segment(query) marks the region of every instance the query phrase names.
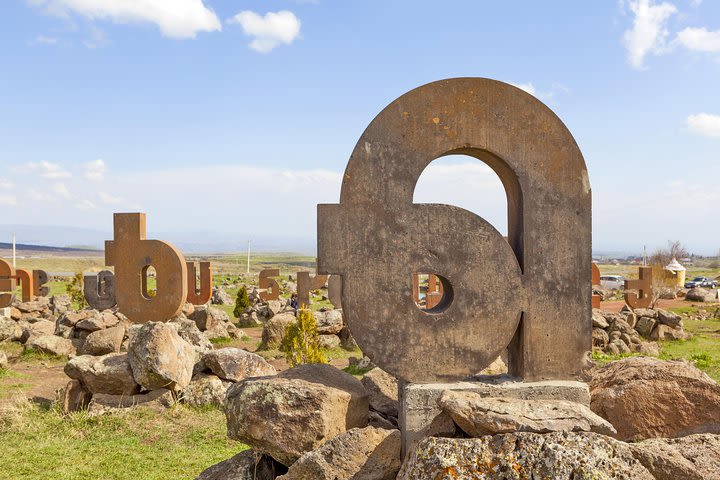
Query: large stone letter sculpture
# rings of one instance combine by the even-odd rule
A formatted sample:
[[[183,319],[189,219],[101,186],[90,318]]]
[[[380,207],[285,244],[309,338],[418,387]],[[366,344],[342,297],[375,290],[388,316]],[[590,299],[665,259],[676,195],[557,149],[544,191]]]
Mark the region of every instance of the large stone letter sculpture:
[[[644,266],[639,268],[639,279],[635,280],[625,280],[625,288],[626,292],[624,296],[626,304],[632,309],[641,308],[648,308],[651,304],[653,295],[652,280],[652,267]],[[638,293],[626,291],[628,290],[637,290]]]
[[[84,288],[84,296],[88,304],[94,309],[101,311],[113,308],[116,304],[115,287],[115,278],[113,273],[107,270],[103,270],[97,274],[93,274],[85,275],[83,280]]]
[[[48,283],[48,277],[47,273],[43,270],[32,270],[33,280],[33,294],[38,297],[43,297],[49,295],[49,287],[45,285]]]
[[[21,287],[21,294],[22,302],[29,302],[33,300],[34,296],[34,278],[32,272],[28,270],[22,269],[16,269],[16,277]]]
[[[114,240],[105,243],[106,265],[115,267],[115,292],[118,309],[134,323],[140,323],[156,321],[165,321],[177,315],[181,310],[187,297],[187,270],[184,257],[175,247],[163,241],[146,239],[146,218],[144,213],[119,213],[114,215]],[[150,296],[144,288],[147,272],[150,265],[156,270],[157,292],[155,296]]]
[[[333,306],[337,309],[342,309],[342,287],[343,289],[342,277],[338,275],[330,275],[328,281],[328,299]]]
[[[310,291],[322,288],[328,280],[328,275],[315,275],[311,277],[311,273],[302,271],[297,273],[297,286],[298,304],[306,306],[306,307],[310,305]]]
[[[600,276],[601,276],[599,268],[595,263],[592,263],[592,272],[591,283],[593,286],[601,284]],[[601,303],[601,299],[600,295],[592,294],[592,309],[599,308]]]
[[[318,274],[341,274],[343,283],[342,305],[350,330],[364,353],[377,365],[405,382],[424,383],[464,379],[488,366],[509,345],[509,372],[527,381],[549,379],[578,379],[586,364],[585,353],[591,349],[591,219],[591,192],[584,159],[573,137],[556,115],[536,98],[512,86],[488,79],[464,78],[436,82],[411,91],[390,104],[368,126],[353,151],[343,178],[340,205],[318,205]],[[458,207],[438,204],[413,204],[413,194],[418,178],[431,161],[448,154],[466,154],[485,162],[497,173],[506,190],[508,202],[508,240],[482,218]],[[446,295],[434,309],[421,311],[413,300],[412,273],[425,271],[439,276]]]
[[[195,266],[195,262],[186,262],[188,285],[188,291],[187,302],[196,305],[203,305],[208,303],[212,297],[212,273],[211,262],[200,262],[200,289],[197,288],[197,274]]]
[[[14,294],[12,293],[15,289],[17,285],[15,275],[15,271],[11,264],[0,258],[0,308],[10,307],[14,299]]]
[[[259,277],[259,285],[260,291],[259,296],[262,301],[276,300],[279,298],[280,290],[280,286],[276,280],[272,277],[280,277],[280,269],[265,269],[260,272]]]

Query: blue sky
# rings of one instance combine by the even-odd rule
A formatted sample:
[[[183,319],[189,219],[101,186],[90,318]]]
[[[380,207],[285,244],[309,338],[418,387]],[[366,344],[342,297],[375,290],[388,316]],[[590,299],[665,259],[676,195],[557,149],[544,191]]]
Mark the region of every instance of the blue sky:
[[[7,0],[0,7],[0,224],[61,225],[110,230],[112,211],[147,210],[150,231],[202,231],[223,239],[258,236],[314,237],[316,203],[337,202],[341,175],[353,146],[368,123],[384,106],[411,88],[439,79],[460,76],[490,77],[519,85],[549,105],[564,121],[577,140],[588,164],[594,199],[594,250],[639,250],[679,238],[697,253],[715,254],[720,247],[720,5],[709,0],[555,2],[276,0]],[[503,230],[505,209],[498,181],[480,165],[456,158],[434,162],[419,183],[415,200],[451,203],[474,210]],[[456,189],[458,178],[470,183],[467,189]],[[249,213],[251,221],[236,221]]]

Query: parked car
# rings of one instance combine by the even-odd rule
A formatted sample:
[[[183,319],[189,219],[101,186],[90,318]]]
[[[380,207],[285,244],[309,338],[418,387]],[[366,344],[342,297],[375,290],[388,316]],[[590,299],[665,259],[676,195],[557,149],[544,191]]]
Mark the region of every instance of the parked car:
[[[685,288],[694,288],[698,287],[707,288],[714,288],[718,286],[718,282],[703,276],[701,277],[696,277],[692,280],[685,283]]]
[[[620,290],[624,289],[625,278],[620,275],[604,275],[600,277],[600,285],[603,289],[608,290]]]

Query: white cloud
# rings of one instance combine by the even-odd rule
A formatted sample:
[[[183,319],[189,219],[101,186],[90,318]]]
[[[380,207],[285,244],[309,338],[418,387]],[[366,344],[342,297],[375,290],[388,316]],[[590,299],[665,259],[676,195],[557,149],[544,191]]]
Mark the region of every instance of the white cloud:
[[[268,12],[263,16],[251,11],[242,11],[227,21],[231,23],[239,24],[246,35],[253,37],[253,39],[249,45],[251,49],[255,50],[261,53],[267,53],[282,44],[291,44],[300,34],[301,23],[294,13],[286,10],[276,12]]]
[[[7,206],[13,206],[17,205],[17,200],[15,196],[6,194],[0,194],[0,205]]]
[[[633,27],[626,31],[623,37],[628,56],[628,62],[635,68],[640,69],[644,68],[644,58],[648,53],[661,54],[667,50],[667,38],[669,33],[666,27],[668,20],[673,14],[677,13],[677,8],[667,1],[656,5],[653,0],[633,0],[628,4],[634,15]]]
[[[0,178],[0,188],[9,189],[13,187],[13,183],[10,181],[4,178]]]
[[[198,32],[212,32],[221,30],[221,23],[215,13],[204,4],[203,0],[29,0],[31,4],[42,7],[49,14],[66,18],[73,14],[81,15],[92,20],[109,20],[120,24],[133,23],[151,23],[156,25],[165,36],[173,38],[195,38]]]
[[[85,199],[75,204],[75,207],[81,210],[92,210],[96,208],[96,205],[92,202],[89,200]]]
[[[12,168],[14,171],[25,172],[25,171],[34,172],[39,172],[39,174],[42,178],[51,179],[71,178],[71,173],[63,169],[60,165],[45,161],[41,161],[39,162],[30,162],[19,167]]]
[[[105,192],[100,191],[102,192],[98,192],[98,196],[103,204],[108,205],[115,205],[119,204],[123,202],[122,198],[118,196],[114,196]]]
[[[30,43],[33,45],[55,45],[59,43],[59,38],[55,37],[50,37],[42,35],[39,35],[35,37],[35,39]]]
[[[29,188],[27,192],[30,199],[36,202],[46,202],[51,200],[52,196],[45,192],[34,188]],[[46,208],[46,205],[44,205],[40,208]]]
[[[694,132],[702,135],[716,137],[720,137],[720,115],[716,115],[705,113],[701,113],[693,115],[689,115],[686,120],[686,124],[689,129]]]
[[[705,28],[686,28],[677,34],[676,39],[677,43],[690,50],[707,53],[711,53],[720,52],[720,30],[716,31],[710,31]]]
[[[72,196],[71,195],[67,187],[64,183],[60,182],[53,184],[53,186],[52,191],[56,194],[63,198],[68,199]]]
[[[535,86],[531,83],[527,82],[529,83],[520,83],[522,84],[510,83],[519,89],[523,90],[531,95],[536,96],[536,90]]]
[[[85,163],[83,166],[85,171],[84,176],[86,179],[94,181],[100,181],[104,179],[104,175],[107,168],[105,163],[103,159],[98,159],[93,161]]]

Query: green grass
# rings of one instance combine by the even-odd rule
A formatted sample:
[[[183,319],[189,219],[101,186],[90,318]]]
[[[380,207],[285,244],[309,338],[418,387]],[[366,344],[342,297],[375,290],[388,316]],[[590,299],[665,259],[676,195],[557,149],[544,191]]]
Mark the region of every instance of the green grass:
[[[139,407],[127,413],[89,418],[86,413],[77,413],[64,417],[52,409],[48,410],[28,402],[22,402],[0,414],[0,443],[3,447],[0,463],[1,478],[11,480],[45,478],[68,480],[93,479],[134,480],[139,478],[150,480],[193,478],[207,467],[230,457],[248,447],[227,438],[224,415],[217,409],[193,410],[180,405],[162,412]]]
[[[352,375],[359,377],[361,377],[374,368],[375,367],[365,368],[360,368],[356,365],[348,365],[347,367],[343,368],[343,371]]]
[[[55,364],[63,364],[67,362],[67,358],[63,356],[60,356],[38,351],[31,348],[22,350],[19,356],[21,361],[30,362],[45,362]]]
[[[607,354],[606,353],[593,351],[591,355],[592,360],[600,365],[604,365],[610,362],[626,358],[641,356],[646,356],[639,353],[623,353],[615,355]]]
[[[328,359],[328,360],[341,359],[346,359],[353,356],[358,357],[362,357],[363,355],[360,349],[348,350],[341,347],[337,347],[332,349],[324,349],[324,351]]]
[[[217,337],[219,338],[214,338],[210,339],[210,342],[214,345],[225,346],[233,343],[233,339],[229,337]]]

